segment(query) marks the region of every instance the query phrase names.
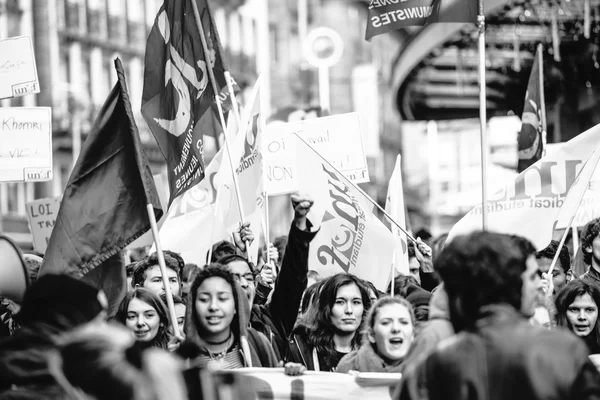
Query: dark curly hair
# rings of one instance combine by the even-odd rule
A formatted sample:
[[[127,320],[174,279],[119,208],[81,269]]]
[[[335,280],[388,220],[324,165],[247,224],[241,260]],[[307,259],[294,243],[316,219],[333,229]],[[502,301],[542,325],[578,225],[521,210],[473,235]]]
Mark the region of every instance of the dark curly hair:
[[[580,279],[575,279],[565,285],[557,295],[555,302],[557,313],[557,325],[566,327],[573,332],[573,329],[567,317],[567,312],[570,305],[575,301],[576,297],[588,294],[591,296],[597,307],[600,307],[600,289],[595,285]],[[595,328],[591,334],[595,335],[596,343],[600,344],[600,320],[596,320]]]
[[[600,234],[600,218],[595,218],[597,219],[592,220],[585,225],[582,231],[580,239],[581,241],[581,249],[583,253],[583,260],[587,265],[591,265],[592,259],[592,252],[588,252],[587,248],[590,247],[591,249],[593,240]]]
[[[136,285],[142,286],[146,278],[146,271],[152,267],[160,265],[159,264],[157,253],[152,253],[152,254],[137,262],[133,273],[132,286],[136,288]],[[173,257],[173,253],[169,251],[163,251],[166,267],[175,271],[180,284],[181,284],[181,276],[182,270],[180,266],[180,259]]]
[[[361,343],[361,334],[367,313],[371,305],[368,289],[363,280],[351,274],[339,273],[323,280],[318,295],[316,305],[317,310],[313,324],[309,330],[308,337],[308,341],[317,351],[323,358],[328,365],[335,364],[336,355],[334,342],[333,340],[336,329],[331,321],[332,315],[332,309],[335,303],[338,290],[342,287],[348,285],[355,284],[360,291],[364,309],[361,323],[352,340],[352,344],[354,348],[358,348]]]
[[[526,239],[513,237],[503,234],[477,231],[470,234],[456,237],[451,242],[446,244],[438,258],[436,268],[444,282],[449,299],[451,320],[457,331],[473,328],[480,314],[481,307],[493,304],[506,303],[519,310],[521,306],[522,273],[527,269],[526,260],[533,253],[529,253],[533,247]],[[462,306],[460,311],[451,305],[456,304],[453,300],[458,300]]]
[[[405,297],[407,296],[406,290],[408,286],[412,284],[418,286],[420,286],[418,281],[411,275],[399,275],[395,277],[393,282],[394,286],[394,295]],[[392,282],[389,283],[387,290],[387,294],[391,294],[391,286]]]
[[[536,253],[536,259],[544,258],[553,259],[555,256],[558,249],[559,242],[553,239],[548,246],[542,250]],[[567,247],[563,245],[560,250],[559,257],[560,264],[562,268],[565,273],[570,269],[570,255]]]

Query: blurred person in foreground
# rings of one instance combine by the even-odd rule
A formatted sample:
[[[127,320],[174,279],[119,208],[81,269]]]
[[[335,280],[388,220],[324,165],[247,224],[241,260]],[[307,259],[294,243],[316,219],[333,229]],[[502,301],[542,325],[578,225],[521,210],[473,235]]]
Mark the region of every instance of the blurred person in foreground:
[[[83,328],[64,336],[56,352],[49,357],[50,370],[59,384],[67,394],[66,399],[74,400],[187,400],[187,393],[182,373],[182,363],[170,354],[155,348],[141,348],[127,330],[117,325],[107,325],[102,329]]]
[[[450,319],[457,333],[455,337],[437,348],[430,355],[407,368],[400,383],[398,399],[457,400],[475,399],[495,400],[576,399],[580,400],[600,398],[600,374],[588,358],[589,352],[584,343],[567,332],[549,330],[531,325],[526,318],[534,314],[536,296],[541,280],[534,252],[523,252],[514,239],[507,235],[485,232],[476,232],[457,237],[446,246],[436,261],[436,269],[443,280],[449,303]]]
[[[60,335],[85,325],[93,325],[94,330],[105,325],[108,303],[105,294],[82,281],[65,275],[45,275],[37,280],[26,292],[17,318],[20,328],[14,335],[0,342],[0,399],[51,399],[60,398],[62,391],[49,371],[47,357],[56,348]]]

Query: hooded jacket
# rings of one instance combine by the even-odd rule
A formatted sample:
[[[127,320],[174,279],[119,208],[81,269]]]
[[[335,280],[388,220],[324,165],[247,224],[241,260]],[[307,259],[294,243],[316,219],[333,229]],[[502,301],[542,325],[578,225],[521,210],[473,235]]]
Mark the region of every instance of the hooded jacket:
[[[442,283],[432,294],[429,305],[429,320],[422,324],[413,342],[404,363],[401,365],[407,366],[414,362],[418,358],[423,357],[433,351],[440,342],[454,335],[454,329],[449,319],[448,302],[448,298]]]
[[[358,350],[352,352],[342,358],[339,363],[335,372],[346,373],[350,371],[367,372],[400,373],[402,370],[402,363],[395,365],[388,365],[385,360],[378,355],[371,343],[366,343]]]
[[[240,353],[245,367],[274,367],[278,364],[274,351],[266,337],[259,332],[249,327],[249,311],[248,301],[246,296],[238,282],[234,282],[234,290],[236,291],[235,302],[236,316],[238,320],[238,332],[233,332],[234,342],[234,349],[239,348]],[[185,326],[186,340],[182,345],[178,353],[183,357],[191,360],[194,366],[194,359],[203,354],[207,354],[206,346],[199,333],[197,319],[195,309],[196,293],[190,293],[188,297],[188,304],[186,308],[186,321],[190,321]]]

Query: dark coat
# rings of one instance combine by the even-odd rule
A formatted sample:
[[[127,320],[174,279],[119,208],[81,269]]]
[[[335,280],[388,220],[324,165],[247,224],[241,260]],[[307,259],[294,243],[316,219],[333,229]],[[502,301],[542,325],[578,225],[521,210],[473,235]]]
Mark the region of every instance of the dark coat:
[[[308,267],[309,244],[318,232],[301,231],[292,222],[280,272],[277,279],[270,302],[266,305],[253,305],[250,320],[251,326],[268,338],[280,359],[288,352],[287,338],[292,331],[297,317],[303,292],[306,288]],[[309,229],[312,225],[307,221]]]
[[[504,305],[486,307],[474,330],[462,332],[447,340],[428,357],[407,369],[401,381],[397,398],[404,400],[412,399],[445,400],[507,400],[566,399],[578,400],[600,399],[600,375],[589,359],[586,345],[577,337],[566,331],[552,331],[530,325],[514,308]]]

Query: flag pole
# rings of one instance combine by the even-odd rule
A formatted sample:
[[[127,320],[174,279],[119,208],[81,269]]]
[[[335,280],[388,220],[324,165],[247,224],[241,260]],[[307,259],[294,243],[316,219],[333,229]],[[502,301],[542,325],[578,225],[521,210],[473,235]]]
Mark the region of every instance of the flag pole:
[[[398,227],[408,238],[416,244],[417,244],[417,240],[411,235],[397,222],[374,200],[367,194],[357,185],[351,181],[316,150],[311,146],[301,137],[294,131],[294,135],[313,151],[316,154],[330,167],[335,170],[338,174],[354,188],[360,192],[364,196],[381,212],[388,218],[388,220]]]
[[[545,96],[544,86],[543,55],[543,45],[539,42],[537,49],[539,77],[540,98],[540,102],[542,122],[542,145],[544,150],[546,145],[547,123],[546,117]]]
[[[179,340],[184,340],[177,324],[177,318],[174,306],[173,295],[171,291],[170,284],[167,274],[165,261],[159,236],[159,234],[153,206],[150,202],[146,207],[156,248],[156,252],[161,273],[170,318],[174,334]]]
[[[209,68],[207,68],[209,77],[213,90],[221,124],[224,130],[224,141],[232,174],[233,181],[240,214],[241,224],[245,224],[244,215],[239,186],[236,174],[231,157],[229,142],[227,136],[227,128],[221,104],[219,100],[219,93],[214,73],[209,60]],[[206,39],[197,5],[196,0],[191,1],[196,22],[199,32],[204,52],[207,57],[209,53]],[[249,247],[247,242],[246,245],[246,251],[249,255]],[[242,128],[240,125],[238,128]]]
[[[488,226],[487,197],[487,174],[488,150],[488,140],[486,132],[486,121],[487,123],[486,110],[487,105],[486,98],[486,75],[485,52],[485,20],[483,0],[478,0],[478,22],[479,32],[478,43],[479,63],[480,111],[480,118],[481,170],[482,192],[482,228],[485,232]]]

